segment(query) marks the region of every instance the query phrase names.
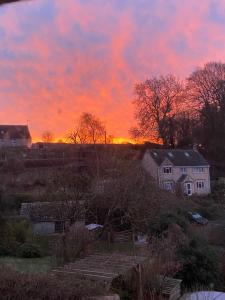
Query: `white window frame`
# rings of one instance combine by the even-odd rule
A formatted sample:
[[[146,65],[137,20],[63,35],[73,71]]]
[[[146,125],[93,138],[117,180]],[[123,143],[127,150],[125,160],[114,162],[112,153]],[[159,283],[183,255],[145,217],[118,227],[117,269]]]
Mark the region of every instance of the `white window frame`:
[[[197,180],[196,183],[196,188],[199,190],[201,190],[205,188],[205,181],[203,180]]]
[[[163,166],[163,174],[172,174],[172,166]],[[165,170],[168,170],[168,172],[165,172]],[[170,173],[169,171],[170,169]]]
[[[192,170],[193,173],[204,173],[205,172],[205,168],[203,167],[193,167]]]
[[[184,183],[185,185],[185,192],[187,195],[188,196],[192,196],[193,192],[193,184],[190,182],[186,182]]]
[[[163,189],[169,191],[173,191],[174,187],[174,183],[171,181],[167,181],[163,182]]]
[[[187,174],[187,167],[181,167],[180,170],[183,175]]]

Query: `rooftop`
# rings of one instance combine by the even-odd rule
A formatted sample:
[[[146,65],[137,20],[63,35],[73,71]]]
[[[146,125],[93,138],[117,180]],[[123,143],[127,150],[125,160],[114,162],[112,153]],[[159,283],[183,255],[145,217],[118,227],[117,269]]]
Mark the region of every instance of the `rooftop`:
[[[27,125],[0,125],[0,139],[31,139],[31,136]]]
[[[161,165],[165,159],[168,159],[173,165],[178,166],[209,166],[208,162],[207,162],[201,154],[197,151],[188,149],[189,150],[181,149],[150,149],[148,150],[151,156],[157,164],[157,165]]]

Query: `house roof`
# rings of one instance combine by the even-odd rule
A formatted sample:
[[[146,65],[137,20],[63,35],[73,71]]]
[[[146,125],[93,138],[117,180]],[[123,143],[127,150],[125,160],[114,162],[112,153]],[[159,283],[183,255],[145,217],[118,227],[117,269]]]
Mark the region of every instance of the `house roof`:
[[[76,219],[83,218],[83,205],[81,200],[79,204],[75,201],[55,201],[53,202],[42,202],[22,203],[21,205],[20,216],[28,218],[32,221],[37,222],[46,222],[67,220],[72,218],[76,216],[78,218]]]
[[[177,181],[178,183],[189,182],[193,182],[193,179],[189,176],[186,174],[182,174],[184,175],[181,175],[179,179]]]
[[[31,137],[28,126],[26,125],[0,125],[0,139],[30,139]]]
[[[188,149],[189,150],[181,149],[149,149],[148,151],[151,156],[157,164],[159,166],[164,162],[162,161],[169,160],[173,165],[178,166],[209,166],[208,162],[207,162],[201,154],[197,151]]]
[[[187,176],[188,175],[184,174],[182,175],[181,175],[177,182],[181,182],[180,183],[184,181],[187,177]]]

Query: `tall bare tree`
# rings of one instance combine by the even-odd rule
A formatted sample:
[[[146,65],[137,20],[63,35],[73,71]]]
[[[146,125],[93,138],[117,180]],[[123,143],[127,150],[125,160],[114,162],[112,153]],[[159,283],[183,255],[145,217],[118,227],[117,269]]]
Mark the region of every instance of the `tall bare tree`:
[[[184,91],[182,84],[175,77],[171,75],[166,75],[168,76],[153,77],[143,82],[136,85],[135,90],[136,98],[134,102],[136,109],[135,116],[138,122],[138,127],[131,130],[131,133],[135,133],[136,137],[139,136],[155,138],[158,140],[162,140],[163,144],[173,144],[174,120],[177,111],[183,95]]]
[[[225,73],[225,64],[221,63],[211,62],[206,64],[203,68],[198,69],[189,76],[187,80],[187,88],[190,106],[192,106],[196,113],[199,121],[198,132],[197,138],[209,154],[214,159],[220,159],[224,158],[225,148]]]

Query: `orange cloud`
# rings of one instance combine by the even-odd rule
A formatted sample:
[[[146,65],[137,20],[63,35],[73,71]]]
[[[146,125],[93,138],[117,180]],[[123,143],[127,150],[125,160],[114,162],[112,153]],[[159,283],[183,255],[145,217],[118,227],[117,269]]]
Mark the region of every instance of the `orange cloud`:
[[[73,126],[80,113],[86,111],[94,113],[104,121],[108,129],[108,133],[118,137],[128,137],[128,130],[134,123],[132,100],[134,96],[133,89],[135,83],[152,75],[173,73],[184,78],[196,67],[210,60],[225,60],[224,46],[225,22],[223,17],[217,6],[224,8],[224,4],[222,0],[213,6],[214,1],[207,0],[198,3],[194,0],[186,2],[175,0],[170,1],[158,0],[122,0],[94,0],[90,1],[78,0],[37,0],[0,7],[0,102],[1,106],[0,117],[2,123],[24,123],[28,122],[33,136],[38,139],[44,130],[50,130],[54,132],[55,136],[64,137]]]

